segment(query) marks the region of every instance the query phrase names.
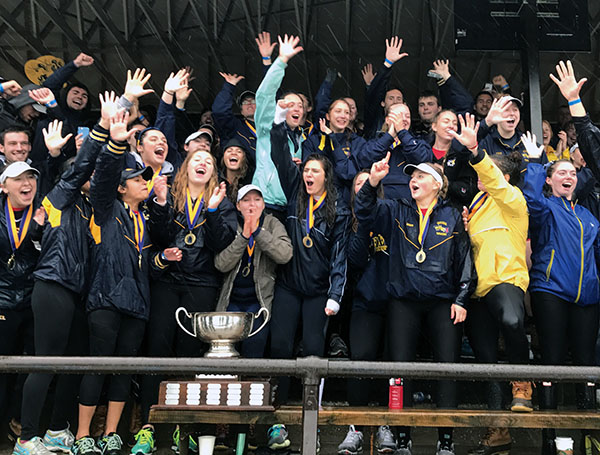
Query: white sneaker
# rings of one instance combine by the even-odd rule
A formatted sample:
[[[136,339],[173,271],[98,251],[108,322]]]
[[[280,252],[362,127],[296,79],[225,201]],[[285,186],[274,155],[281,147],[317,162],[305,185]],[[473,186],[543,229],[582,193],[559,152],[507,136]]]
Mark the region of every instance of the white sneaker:
[[[37,436],[25,442],[18,438],[15,444],[12,454],[15,455],[54,455],[52,451],[51,451],[45,446],[40,437]]]
[[[50,451],[55,452],[61,452],[65,453],[70,454],[75,438],[68,426],[65,430],[55,431],[48,430],[45,435],[43,439],[43,443]]]

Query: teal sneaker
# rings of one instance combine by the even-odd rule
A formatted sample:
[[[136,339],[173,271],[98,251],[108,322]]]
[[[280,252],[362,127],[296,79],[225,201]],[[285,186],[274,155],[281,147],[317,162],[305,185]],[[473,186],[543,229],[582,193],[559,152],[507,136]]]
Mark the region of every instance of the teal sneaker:
[[[171,449],[177,454],[179,454],[179,445],[180,431],[179,426],[176,426],[172,437],[173,443]],[[195,453],[198,453],[198,445],[196,440],[190,435],[189,437],[188,450]]]
[[[89,436],[85,436],[75,441],[72,448],[72,455],[96,455],[101,453],[101,451],[93,438]]]
[[[54,455],[43,443],[40,437],[37,436],[27,441],[22,441],[18,437],[11,455]]]
[[[98,446],[101,450],[102,455],[121,455],[121,452],[123,444],[121,439],[118,434],[113,432],[108,435],[102,437],[98,443]]]
[[[146,455],[151,453],[156,450],[155,444],[154,431],[152,428],[144,427],[135,435],[136,444],[132,447],[131,452],[132,455]]]
[[[268,431],[268,445],[269,449],[274,450],[285,448],[289,447],[291,443],[288,437],[288,432],[284,424],[276,424],[271,427]]]
[[[62,452],[70,455],[73,444],[74,444],[75,440],[74,436],[68,427],[66,429],[58,431],[52,431],[48,429],[44,436],[43,442],[46,447],[53,452]]]

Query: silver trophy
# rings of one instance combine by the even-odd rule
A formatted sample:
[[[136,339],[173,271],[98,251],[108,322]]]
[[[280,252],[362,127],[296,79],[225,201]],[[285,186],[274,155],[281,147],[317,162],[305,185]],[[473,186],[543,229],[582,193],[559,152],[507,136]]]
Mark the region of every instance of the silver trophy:
[[[239,357],[240,355],[234,347],[235,343],[242,341],[253,336],[262,330],[269,320],[269,311],[263,307],[256,314],[249,312],[205,312],[189,313],[183,306],[176,310],[175,317],[177,322],[181,329],[189,335],[197,338],[203,341],[210,343],[210,349],[205,353],[204,357],[213,358],[230,358]],[[193,332],[191,332],[181,323],[179,315],[182,311],[186,317],[192,320],[192,324]],[[259,318],[261,313],[265,313],[265,318],[263,323],[258,329],[252,332],[254,320]]]

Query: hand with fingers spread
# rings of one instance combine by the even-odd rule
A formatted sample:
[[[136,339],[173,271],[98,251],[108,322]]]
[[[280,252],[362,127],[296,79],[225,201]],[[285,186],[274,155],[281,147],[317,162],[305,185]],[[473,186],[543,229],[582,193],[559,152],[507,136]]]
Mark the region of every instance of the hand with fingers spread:
[[[243,75],[232,74],[228,73],[220,72],[218,73],[224,78],[226,82],[234,86],[236,86],[241,80],[245,78]]]
[[[108,92],[107,90],[103,95],[99,93],[99,98],[101,106],[101,118],[99,122],[101,127],[107,130],[110,128],[110,121],[111,117],[115,116],[119,110],[122,110],[118,104],[118,98],[114,91]]]
[[[22,88],[20,84],[14,80],[9,80],[11,81],[5,81],[1,83],[0,82],[0,86],[2,90],[0,90],[0,94],[6,94],[6,95],[11,97],[18,96],[21,92]]]
[[[176,73],[171,73],[165,82],[164,87],[164,92],[169,95],[174,96],[175,92],[183,87],[187,87],[189,74],[185,69],[181,69]]]
[[[84,53],[80,53],[73,61],[76,67],[80,68],[78,67],[90,66],[94,63],[94,59],[90,56]]]
[[[376,74],[373,70],[373,65],[369,63],[364,66],[361,71],[363,78],[364,81],[366,86],[370,86],[372,82],[376,75]]]
[[[466,112],[465,117],[459,114],[459,120],[461,132],[460,134],[452,130],[448,132],[464,146],[473,153],[474,157],[478,155],[478,149],[477,134],[479,127],[479,122],[475,122],[475,116]]]
[[[529,158],[536,159],[540,158],[544,150],[544,146],[542,145],[538,146],[537,143],[536,136],[528,131],[521,136],[522,141],[528,154]]]
[[[433,62],[433,67],[430,71],[437,74],[441,76],[444,81],[445,81],[450,78],[451,75],[449,69],[449,60],[443,60],[439,59]]]
[[[299,37],[285,34],[283,39],[278,35],[279,49],[279,57],[282,61],[286,63],[293,57],[302,51],[303,47],[298,45],[300,41]]]
[[[210,198],[208,204],[208,209],[217,209],[220,204],[226,196],[226,186],[224,182],[221,182],[219,186],[215,188],[214,192]]]
[[[127,80],[124,91],[124,95],[131,103],[143,96],[154,92],[155,90],[143,88],[148,82],[152,74],[146,72],[145,68],[137,68],[133,74],[133,76],[130,70],[127,71]]]
[[[572,64],[570,60],[565,63],[561,60],[556,66],[557,77],[550,73],[550,78],[559,88],[563,96],[568,102],[571,114],[575,116],[584,116],[586,112],[580,99],[580,92],[582,87],[588,79],[584,78],[578,81],[576,80]]]
[[[166,260],[170,262],[180,262],[182,259],[182,251],[177,247],[171,247],[173,248],[168,248],[164,250],[163,251],[163,255]]]
[[[390,39],[386,39],[386,47],[385,60],[384,64],[388,67],[391,67],[394,63],[403,58],[408,56],[408,53],[402,52],[401,51],[403,40],[396,36]]]
[[[64,137],[62,136],[62,132],[63,122],[61,121],[55,120],[42,130],[43,135],[45,144],[48,149],[50,155],[55,158],[59,156],[62,148],[68,141],[72,136],[71,132]]]
[[[260,54],[263,60],[263,63],[267,65],[270,64],[271,56],[275,47],[277,43],[271,41],[271,36],[269,32],[261,32],[255,40]]]
[[[319,121],[320,130],[323,134],[328,135],[332,133],[332,130],[327,126],[327,122],[325,118],[320,118]]]
[[[496,125],[503,121],[507,119],[507,111],[512,101],[507,97],[503,97],[494,100],[491,106],[485,119],[486,125],[491,126]]]
[[[113,141],[118,142],[127,142],[131,136],[135,134],[136,130],[134,129],[128,130],[129,113],[125,111],[121,110],[116,113],[115,115],[110,118],[110,136]]]
[[[390,169],[389,164],[389,160],[391,155],[390,152],[387,152],[386,157],[378,162],[373,163],[370,172],[369,178],[369,182],[372,187],[376,187],[383,178],[388,174]]]
[[[52,91],[48,88],[43,87],[38,89],[28,91],[29,95],[33,100],[42,105],[46,105],[48,107],[54,107],[57,105],[56,102],[55,97]]]

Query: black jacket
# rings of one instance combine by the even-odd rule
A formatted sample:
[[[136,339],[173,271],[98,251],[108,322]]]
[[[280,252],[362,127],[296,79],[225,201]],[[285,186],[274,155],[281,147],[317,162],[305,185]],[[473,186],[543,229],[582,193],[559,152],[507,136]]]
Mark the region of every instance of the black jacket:
[[[425,261],[421,264],[417,263],[416,256],[420,249],[418,245],[419,223],[419,213],[415,200],[377,200],[375,190],[367,180],[357,195],[355,210],[359,223],[372,230],[378,226],[391,225],[391,234],[388,242],[390,255],[389,274],[387,289],[392,298],[418,301],[447,300],[462,306],[466,306],[470,295],[475,289],[477,279],[471,253],[470,240],[464,228],[461,213],[442,200],[438,201],[431,214],[429,226],[424,242]]]
[[[60,180],[44,199],[42,203],[47,213],[47,219],[41,244],[41,252],[37,267],[34,273],[34,278],[46,281],[53,281],[78,294],[84,294],[87,290],[89,277],[90,235],[89,225],[92,214],[92,208],[89,200],[80,190],[82,185],[89,180],[93,172],[98,154],[108,139],[109,133],[97,124],[85,140],[71,168],[63,174]]]

